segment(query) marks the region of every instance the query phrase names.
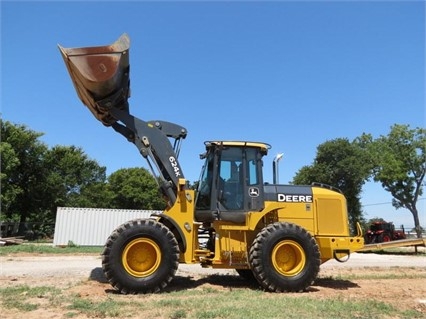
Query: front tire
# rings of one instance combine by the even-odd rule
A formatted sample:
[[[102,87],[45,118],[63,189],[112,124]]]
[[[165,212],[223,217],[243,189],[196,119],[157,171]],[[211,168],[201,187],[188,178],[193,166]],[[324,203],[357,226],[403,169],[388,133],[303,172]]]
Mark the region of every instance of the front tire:
[[[315,240],[306,230],[299,226],[291,223],[282,223],[278,222],[267,226],[261,231],[257,235],[251,247],[249,254],[249,259],[253,273],[255,277],[263,289],[273,292],[296,292],[304,290],[313,283],[318,274],[321,262],[319,249]]]
[[[120,292],[124,294],[147,293],[155,293],[164,289],[173,279],[178,267],[179,253],[178,243],[172,232],[164,225],[154,220],[148,219],[137,219],[125,223],[117,228],[110,236],[107,241],[102,256],[102,266],[105,276],[113,287]]]

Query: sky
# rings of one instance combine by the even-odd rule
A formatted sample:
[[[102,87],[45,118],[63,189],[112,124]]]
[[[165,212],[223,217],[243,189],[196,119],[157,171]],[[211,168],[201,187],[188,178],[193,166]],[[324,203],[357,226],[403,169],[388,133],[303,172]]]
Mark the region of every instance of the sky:
[[[107,168],[108,175],[121,168],[148,167],[134,145],[96,120],[78,98],[58,49],[57,44],[67,48],[111,44],[125,32],[130,36],[131,94],[130,113],[144,120],[163,120],[179,124],[189,131],[178,157],[186,179],[192,182],[198,180],[203,162],[199,158],[206,140],[249,140],[269,143],[273,147],[264,161],[265,181],[272,182],[272,161],[279,152],[285,154],[279,162],[279,183],[288,183],[303,166],[312,165],[319,144],[338,138],[346,138],[350,141],[364,133],[372,134],[374,138],[388,135],[393,124],[407,124],[411,128],[426,127],[425,101],[425,1],[118,1],[3,1],[1,5],[1,115],[3,120],[25,125],[31,130],[43,133],[41,140],[49,146],[62,145],[81,147],[88,156]],[[412,215],[407,209],[396,210],[391,206],[392,196],[377,183],[369,182],[364,186],[361,200],[366,219],[380,217],[409,229],[414,226]],[[426,228],[426,193],[418,203],[421,225]]]

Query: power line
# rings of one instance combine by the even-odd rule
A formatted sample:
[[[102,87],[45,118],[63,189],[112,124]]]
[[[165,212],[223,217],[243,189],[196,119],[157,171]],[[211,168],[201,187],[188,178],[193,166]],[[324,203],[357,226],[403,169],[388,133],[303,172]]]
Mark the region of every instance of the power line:
[[[383,203],[378,203],[368,204],[362,205],[362,207],[373,206],[385,205],[392,204],[392,202],[381,202]],[[422,197],[424,198],[419,198],[417,201],[425,200],[426,198],[426,197]]]
[[[377,203],[371,204],[362,205],[362,207],[372,206],[376,206],[383,205],[392,204],[392,202],[385,202],[381,203]]]

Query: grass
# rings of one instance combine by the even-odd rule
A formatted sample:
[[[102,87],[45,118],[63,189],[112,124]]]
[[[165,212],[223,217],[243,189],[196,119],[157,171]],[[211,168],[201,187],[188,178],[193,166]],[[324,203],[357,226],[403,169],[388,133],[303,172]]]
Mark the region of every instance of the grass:
[[[344,277],[336,276],[332,278],[327,278],[330,280],[354,280],[358,279],[371,280],[387,280],[410,279],[419,279],[426,278],[426,271],[419,271],[415,274],[411,272],[405,273],[404,268],[398,267],[391,267],[388,269],[395,270],[399,270],[398,273],[393,272],[391,273],[385,271],[381,271],[374,267],[365,267],[365,273],[361,274],[345,274]]]
[[[48,286],[42,286],[31,288],[26,285],[19,285],[19,286],[0,289],[0,293],[2,305],[5,308],[13,308],[23,312],[33,311],[39,308],[41,299],[47,299],[49,303],[55,304],[54,300],[61,292],[61,290]]]
[[[196,318],[201,319],[220,318],[235,319],[244,318],[248,319],[269,318],[328,318],[348,319],[353,318],[421,318],[423,314],[413,311],[401,311],[391,305],[376,300],[352,300],[348,297],[342,298],[317,299],[303,294],[277,294],[248,289],[220,290],[184,290],[162,294],[129,296],[118,295],[106,296],[102,300],[85,298],[79,295],[69,293],[67,289],[62,290],[43,286],[37,287],[17,286],[13,287],[0,289],[1,301],[3,309],[14,309],[24,313],[34,311],[40,308],[52,308],[52,312],[64,313],[64,317],[117,318],[131,317],[132,313],[140,317],[152,318],[150,317],[175,319],[182,318]]]
[[[108,317],[115,317],[119,318],[124,316],[125,311],[122,311],[128,303],[117,301],[109,300],[97,302],[94,302],[87,299],[83,299],[79,296],[74,296],[76,297],[71,298],[70,303],[66,308],[73,311],[73,313],[82,313],[87,315],[90,317],[101,317],[99,318]]]
[[[72,255],[81,254],[101,254],[104,247],[85,246],[67,245],[69,246],[59,247],[46,244],[39,244],[23,243],[25,244],[6,246],[0,247],[0,256],[4,256],[12,254],[22,253],[39,254],[74,254]]]

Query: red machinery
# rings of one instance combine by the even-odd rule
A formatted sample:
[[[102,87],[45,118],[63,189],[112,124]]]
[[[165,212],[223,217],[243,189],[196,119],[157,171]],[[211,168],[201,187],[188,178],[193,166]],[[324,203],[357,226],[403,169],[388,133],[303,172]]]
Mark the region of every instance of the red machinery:
[[[392,222],[379,221],[371,223],[370,227],[365,236],[365,244],[369,244],[385,242],[393,241],[395,240],[406,239],[406,236],[404,228],[402,226],[402,230],[396,230],[394,225]]]

